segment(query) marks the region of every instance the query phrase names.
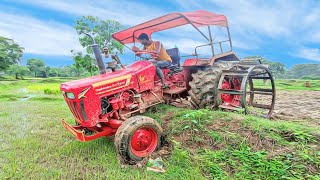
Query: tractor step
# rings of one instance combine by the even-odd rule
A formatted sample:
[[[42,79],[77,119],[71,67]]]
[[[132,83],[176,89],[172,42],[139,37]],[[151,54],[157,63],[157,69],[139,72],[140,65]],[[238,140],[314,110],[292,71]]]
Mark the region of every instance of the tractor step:
[[[186,87],[180,88],[182,87],[174,87],[176,88],[172,88],[164,90],[163,93],[171,95],[182,93],[182,92],[187,91],[187,88]]]

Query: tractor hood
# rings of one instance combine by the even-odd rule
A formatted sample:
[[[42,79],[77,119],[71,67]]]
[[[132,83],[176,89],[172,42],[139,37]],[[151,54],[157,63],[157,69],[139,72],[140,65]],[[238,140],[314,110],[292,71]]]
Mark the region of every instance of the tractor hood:
[[[112,88],[115,86],[120,86],[124,83],[128,85],[127,83],[132,82],[135,78],[136,80],[136,73],[142,70],[150,68],[155,69],[154,65],[151,63],[147,61],[139,61],[137,62],[136,62],[130,66],[114,72],[108,72],[104,74],[100,74],[95,76],[90,77],[72,81],[63,83],[61,84],[60,89],[63,91],[71,91],[73,90],[86,88],[91,86],[95,89],[99,90],[100,89]]]
[[[109,72],[104,74],[100,74],[95,76],[90,77],[72,81],[64,83],[61,84],[61,89],[66,90],[64,91],[71,90],[86,87],[94,85],[98,85],[104,81],[111,81],[116,80],[122,77],[129,76],[135,72],[130,68],[131,69],[127,68],[129,69],[125,69],[119,70],[115,72]]]

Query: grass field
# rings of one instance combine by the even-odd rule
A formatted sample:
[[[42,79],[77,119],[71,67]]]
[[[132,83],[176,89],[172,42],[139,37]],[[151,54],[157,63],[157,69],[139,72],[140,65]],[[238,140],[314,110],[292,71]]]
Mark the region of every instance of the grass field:
[[[73,117],[58,90],[60,83],[67,79],[31,79],[20,81],[15,81],[11,79],[0,79],[0,86],[0,179],[214,179],[316,179],[320,179],[320,127],[313,127],[307,126],[301,122],[273,121],[235,113],[229,113],[217,111],[180,109],[165,105],[159,105],[149,110],[144,114],[157,120],[165,127],[168,140],[174,147],[170,156],[164,159],[166,169],[166,173],[157,173],[146,171],[145,167],[140,168],[131,166],[122,166],[118,161],[112,140],[103,138],[85,143],[78,142],[75,138],[62,127],[60,120],[64,118],[70,123],[74,122]],[[278,80],[277,85],[278,90],[311,90],[303,86],[304,81]],[[313,90],[320,90],[320,81],[312,81]]]

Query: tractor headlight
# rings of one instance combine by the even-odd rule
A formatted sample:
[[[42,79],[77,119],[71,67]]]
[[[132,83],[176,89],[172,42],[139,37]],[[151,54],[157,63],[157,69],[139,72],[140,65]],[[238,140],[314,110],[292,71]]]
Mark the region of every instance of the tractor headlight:
[[[66,92],[65,94],[68,99],[75,99],[75,95],[71,92]]]

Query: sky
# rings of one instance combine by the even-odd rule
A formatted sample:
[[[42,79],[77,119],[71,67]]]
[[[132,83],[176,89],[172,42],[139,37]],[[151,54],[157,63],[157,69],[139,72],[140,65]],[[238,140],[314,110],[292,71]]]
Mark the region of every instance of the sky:
[[[12,39],[25,48],[23,59],[24,64],[28,58],[39,58],[44,60],[48,66],[60,66],[69,65],[73,63],[71,50],[84,51],[78,40],[78,36],[74,28],[76,20],[83,16],[92,15],[104,20],[108,19],[117,20],[126,28],[163,15],[174,12],[189,12],[199,10],[205,10],[225,15],[228,19],[233,45],[233,51],[241,58],[248,56],[260,55],[270,60],[282,62],[289,68],[294,64],[311,63],[320,63],[320,0],[272,0],[266,1],[260,0],[241,0],[237,1],[227,0],[159,0],[148,1],[102,0],[54,0],[50,1],[36,0],[0,0],[0,35]],[[197,31],[187,26],[154,34],[153,39],[160,40],[166,48],[177,46],[183,54],[191,54],[196,46],[207,42]],[[120,58],[127,63],[133,62],[134,58],[133,53],[128,50]],[[218,39],[224,35],[221,29],[216,27],[214,36]],[[200,53],[206,53],[203,49]]]

